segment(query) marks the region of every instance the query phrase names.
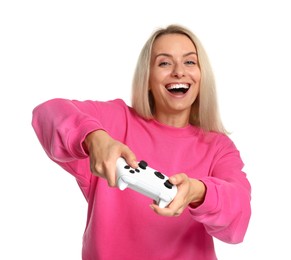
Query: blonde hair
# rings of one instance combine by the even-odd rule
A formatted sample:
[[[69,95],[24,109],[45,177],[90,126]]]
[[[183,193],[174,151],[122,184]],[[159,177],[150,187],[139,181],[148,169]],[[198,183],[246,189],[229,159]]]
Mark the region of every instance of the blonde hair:
[[[207,55],[199,39],[188,29],[179,25],[170,25],[165,28],[157,29],[146,42],[141,51],[137,63],[132,84],[132,106],[139,115],[147,119],[153,118],[154,105],[155,106],[153,97],[149,89],[150,64],[152,48],[153,44],[158,37],[168,34],[181,34],[187,36],[193,43],[196,48],[198,56],[198,63],[201,73],[200,88],[199,93],[195,101],[192,105],[189,121],[192,125],[198,126],[206,132],[213,131],[228,134],[221,121],[219,114],[216,90],[214,75]]]

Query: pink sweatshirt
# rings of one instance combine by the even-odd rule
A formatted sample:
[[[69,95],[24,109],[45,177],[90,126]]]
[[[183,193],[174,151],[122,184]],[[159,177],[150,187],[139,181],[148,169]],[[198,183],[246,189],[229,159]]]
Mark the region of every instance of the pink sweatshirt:
[[[83,248],[82,252],[83,260],[111,260],[115,259],[128,260],[164,260],[212,260],[217,259],[214,248],[213,237],[228,243],[238,243],[242,242],[247,229],[251,213],[250,203],[251,188],[245,174],[242,170],[243,164],[239,152],[231,140],[226,135],[215,133],[203,134],[199,128],[190,125],[184,128],[176,128],[164,125],[154,120],[146,120],[140,117],[120,99],[107,102],[54,99],[37,106],[34,110],[32,124],[37,135],[45,151],[50,158],[74,176],[88,203],[88,211],[87,222],[83,238]],[[196,208],[188,208],[178,217],[163,217],[156,214],[150,209],[151,199],[129,189],[121,191],[117,188],[110,188],[105,180],[92,175],[90,171],[88,156],[81,146],[86,135],[90,132],[101,128],[106,131],[114,138],[128,145],[135,154],[138,160],[146,160],[149,166],[169,176],[178,173],[185,173],[190,177],[203,181],[207,188],[207,192],[204,203]]]

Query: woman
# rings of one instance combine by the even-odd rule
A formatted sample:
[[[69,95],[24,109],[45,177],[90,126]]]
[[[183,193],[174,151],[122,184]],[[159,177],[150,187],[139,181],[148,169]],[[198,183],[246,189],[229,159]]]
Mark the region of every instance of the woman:
[[[75,177],[88,203],[88,214],[86,227],[83,238],[82,256],[84,260],[99,259],[197,259],[209,260],[216,259],[213,237],[229,243],[239,243],[243,241],[248,225],[251,213],[250,202],[251,188],[245,174],[242,170],[244,166],[238,150],[228,136],[219,118],[216,98],[214,78],[205,51],[196,36],[186,28],[176,25],[171,25],[166,28],[155,31],[144,46],[139,57],[133,81],[132,100],[132,108],[119,99],[106,102],[54,99],[41,104],[34,109],[32,124],[39,139],[49,157]],[[148,208],[149,198],[129,189],[122,191],[116,188],[116,160],[122,156],[130,166],[137,168],[137,161],[145,160],[151,168],[157,169],[170,177],[170,182],[178,186],[178,193],[168,207],[160,208],[152,202]]]

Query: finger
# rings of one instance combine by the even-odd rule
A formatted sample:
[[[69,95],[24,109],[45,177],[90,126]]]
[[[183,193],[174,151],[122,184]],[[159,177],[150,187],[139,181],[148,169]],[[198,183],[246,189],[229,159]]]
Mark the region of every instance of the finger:
[[[150,207],[156,214],[164,216],[168,216],[169,217],[174,215],[174,212],[173,212],[167,208],[163,208],[163,209],[159,207],[159,206],[155,204],[151,204]]]
[[[90,169],[93,175],[101,177],[103,177],[104,179],[105,175],[104,177],[104,172],[103,168],[101,164],[92,159],[90,162]]]
[[[138,166],[138,165],[135,154],[127,147],[126,148],[122,153],[121,155],[132,168],[137,168]]]
[[[120,155],[116,158],[113,160],[113,164],[108,164],[106,170],[106,177],[108,184],[110,187],[114,187],[117,186],[116,171],[116,162],[119,157],[123,157],[130,166],[134,168],[137,168],[138,166],[135,155],[128,149],[128,152],[125,152],[123,153],[125,156]]]
[[[106,172],[106,177],[108,184],[109,187],[113,187],[117,186],[116,177],[116,162],[115,162],[111,164],[107,167]]]
[[[155,204],[151,204],[150,207],[155,213],[162,216],[171,217],[175,216],[176,217],[181,215],[183,211],[183,208],[177,208],[179,209],[171,208],[167,208],[169,207],[164,208],[160,208],[159,206]]]
[[[187,181],[187,175],[182,173],[174,175],[170,177],[169,176],[169,180],[172,184],[176,185],[179,185],[185,181],[186,179]]]
[[[96,162],[91,164],[91,171],[93,175],[106,179],[108,186],[112,187],[116,186],[116,173],[115,175],[116,169],[116,160],[112,160],[108,161],[105,161],[101,163],[102,162]]]
[[[163,208],[159,207],[157,203],[154,200],[153,202],[150,206],[157,214],[165,216],[175,216],[178,211],[179,213],[179,209],[181,205],[177,201],[173,200],[167,207]]]

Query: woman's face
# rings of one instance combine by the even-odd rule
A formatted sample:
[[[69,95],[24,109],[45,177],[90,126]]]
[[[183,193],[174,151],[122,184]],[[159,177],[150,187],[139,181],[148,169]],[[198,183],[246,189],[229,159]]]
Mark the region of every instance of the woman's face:
[[[150,76],[149,85],[155,101],[155,108],[154,117],[162,123],[168,124],[173,126],[182,127],[188,124],[191,107],[198,95],[201,75],[198,63],[197,51],[193,43],[187,36],[179,34],[166,34],[156,39],[152,47],[150,70]]]

